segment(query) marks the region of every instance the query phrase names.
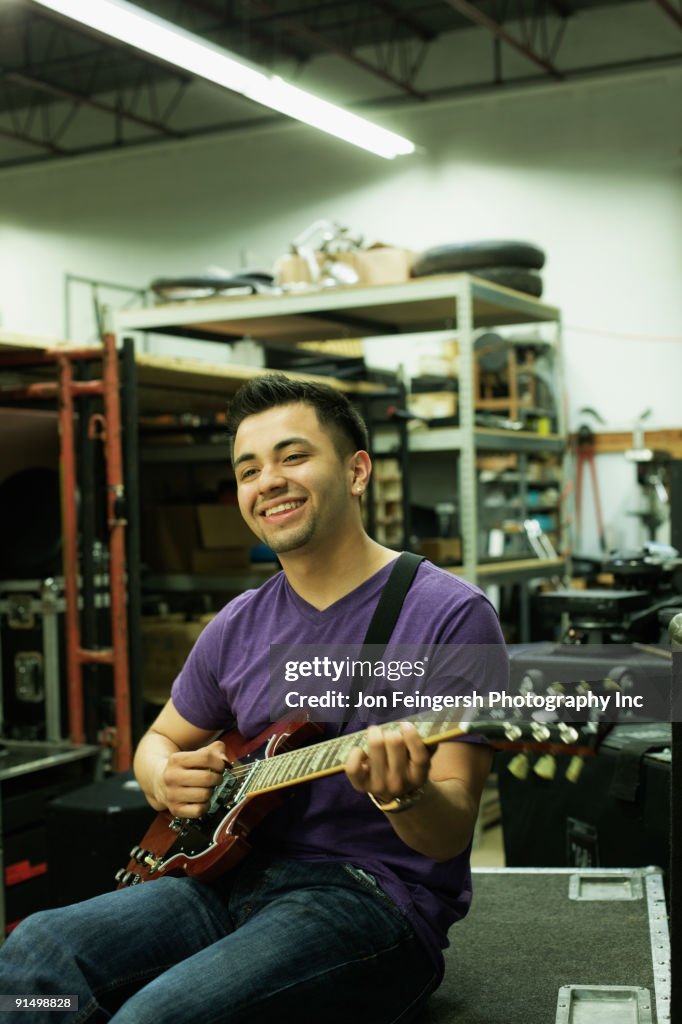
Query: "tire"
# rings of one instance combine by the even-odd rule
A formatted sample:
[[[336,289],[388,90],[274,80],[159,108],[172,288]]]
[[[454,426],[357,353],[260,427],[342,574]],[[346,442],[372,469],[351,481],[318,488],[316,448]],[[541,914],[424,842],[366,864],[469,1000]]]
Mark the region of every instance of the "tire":
[[[249,289],[252,294],[256,294],[259,290],[269,290],[274,280],[271,275],[253,272],[234,275],[209,273],[177,278],[159,278],[152,281],[149,287],[160,299],[167,301],[176,301],[216,296],[234,289],[243,290]]]
[[[472,271],[476,268],[485,267],[520,267],[538,270],[544,266],[545,254],[541,249],[529,243],[510,241],[480,241],[475,242],[446,244],[429,248],[417,256],[412,273],[416,277],[442,273],[451,273],[461,271]]]
[[[483,267],[470,271],[476,276],[511,289],[539,298],[543,291],[543,284],[541,276],[536,270],[505,266],[501,267]]]

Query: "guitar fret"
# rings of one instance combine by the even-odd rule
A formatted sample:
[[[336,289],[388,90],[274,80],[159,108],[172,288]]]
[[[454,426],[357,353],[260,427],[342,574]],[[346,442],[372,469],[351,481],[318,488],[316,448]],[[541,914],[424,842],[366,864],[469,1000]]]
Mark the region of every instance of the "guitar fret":
[[[367,732],[363,730],[294,750],[283,752],[261,762],[255,767],[247,786],[250,792],[301,782],[328,769],[342,769],[352,748],[358,746],[367,751]],[[430,737],[452,729],[466,730],[456,721],[446,721],[446,714],[419,716],[411,720],[424,740],[428,742]],[[390,723],[383,728],[398,728],[398,723]]]

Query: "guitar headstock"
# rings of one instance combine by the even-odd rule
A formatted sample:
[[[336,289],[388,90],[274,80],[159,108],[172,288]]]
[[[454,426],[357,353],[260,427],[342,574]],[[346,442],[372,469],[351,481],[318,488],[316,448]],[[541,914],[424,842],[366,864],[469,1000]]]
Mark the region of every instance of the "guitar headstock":
[[[583,723],[567,723],[562,721],[510,720],[488,719],[455,722],[441,719],[437,716],[420,716],[410,720],[417,728],[426,744],[431,745],[459,736],[475,734],[484,738],[490,746],[498,750],[517,753],[507,767],[519,779],[526,778],[531,770],[541,778],[551,780],[556,775],[558,757],[570,756],[565,777],[572,782],[578,781],[585,758],[595,755],[613,725],[596,720]]]

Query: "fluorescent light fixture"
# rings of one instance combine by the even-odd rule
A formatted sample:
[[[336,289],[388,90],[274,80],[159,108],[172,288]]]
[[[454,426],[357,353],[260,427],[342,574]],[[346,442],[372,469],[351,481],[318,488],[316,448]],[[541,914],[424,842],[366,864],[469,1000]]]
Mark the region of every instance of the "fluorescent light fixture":
[[[301,89],[214,45],[122,0],[33,0],[38,4],[203,79],[223,87],[387,159],[414,152],[416,146],[408,140]]]

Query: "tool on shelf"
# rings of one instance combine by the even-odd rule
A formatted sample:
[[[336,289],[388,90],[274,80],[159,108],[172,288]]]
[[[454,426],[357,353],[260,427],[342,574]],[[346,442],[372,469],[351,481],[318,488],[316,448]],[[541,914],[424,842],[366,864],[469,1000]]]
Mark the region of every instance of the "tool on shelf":
[[[576,515],[576,547],[580,547],[580,543],[582,539],[582,482],[584,466],[588,466],[591,478],[598,538],[600,550],[606,554],[607,549],[595,461],[595,434],[589,423],[582,422],[578,427],[577,434],[576,485],[575,495]],[[605,421],[593,407],[584,407],[579,410],[582,415],[590,416],[599,423],[603,425]]]

